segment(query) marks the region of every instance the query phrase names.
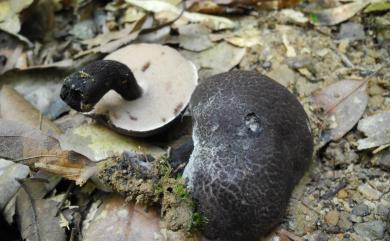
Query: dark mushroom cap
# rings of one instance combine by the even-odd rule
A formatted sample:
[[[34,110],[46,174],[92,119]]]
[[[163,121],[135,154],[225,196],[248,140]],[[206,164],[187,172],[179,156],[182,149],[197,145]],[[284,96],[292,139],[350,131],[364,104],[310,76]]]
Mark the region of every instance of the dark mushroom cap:
[[[266,234],[281,221],[288,203],[292,190],[311,162],[313,145],[306,114],[298,100],[284,87],[268,77],[253,72],[239,71],[234,71],[213,76],[200,83],[193,94],[190,103],[194,123],[193,130],[194,150],[185,171],[184,176],[188,178],[188,185],[200,211],[208,221],[204,229],[205,235],[212,239],[227,241],[247,241],[258,240],[259,236]]]

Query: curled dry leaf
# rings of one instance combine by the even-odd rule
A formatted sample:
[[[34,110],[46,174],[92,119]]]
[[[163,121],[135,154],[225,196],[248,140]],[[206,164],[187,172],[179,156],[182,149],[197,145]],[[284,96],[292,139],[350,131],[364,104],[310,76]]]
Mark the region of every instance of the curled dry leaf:
[[[209,38],[209,34],[210,34],[209,30],[204,26],[199,24],[188,24],[190,25],[186,25],[180,26],[178,30],[180,35],[179,36],[179,45],[183,48],[192,51],[197,51],[197,52],[205,50],[213,46],[214,45]]]
[[[390,111],[386,111],[381,113],[371,116],[365,118],[359,121],[358,126],[358,130],[363,132],[368,138],[358,140],[358,148],[359,150],[371,148],[383,145],[390,145]]]
[[[213,30],[231,29],[235,27],[235,23],[227,18],[215,16],[208,15],[199,13],[193,13],[185,11],[182,16],[188,20],[193,23],[201,23]],[[136,0],[125,0],[134,6],[139,7],[147,11],[155,13],[164,12],[174,12],[177,16],[182,12],[179,8],[169,3],[155,0],[146,1]]]
[[[364,8],[370,3],[374,1],[372,0],[361,0],[346,4],[333,8],[324,10],[318,13],[313,13],[311,16],[311,21],[313,24],[320,25],[335,25],[345,21],[349,19],[355,15]]]
[[[321,146],[332,140],[336,140],[344,136],[357,122],[361,117],[365,110],[368,100],[368,96],[366,92],[366,81],[343,80],[335,83],[321,90],[318,94],[312,97],[312,101],[317,108],[322,110],[325,118],[325,124],[323,127],[323,132],[321,138]]]

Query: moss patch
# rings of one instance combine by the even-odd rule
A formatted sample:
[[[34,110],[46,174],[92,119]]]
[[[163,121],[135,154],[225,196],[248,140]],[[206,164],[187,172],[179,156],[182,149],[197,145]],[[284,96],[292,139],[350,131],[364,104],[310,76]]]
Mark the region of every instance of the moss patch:
[[[204,224],[204,220],[200,216],[200,214],[195,212],[195,206],[186,188],[184,179],[181,177],[174,177],[170,166],[166,158],[164,157],[147,163],[150,165],[146,168],[138,168],[130,163],[124,158],[114,158],[107,160],[102,163],[98,177],[104,183],[109,185],[114,190],[124,195],[127,201],[135,201],[140,204],[147,206],[153,205],[157,205],[161,206],[161,214],[163,221],[163,228],[174,231],[179,231],[193,232],[197,230]]]

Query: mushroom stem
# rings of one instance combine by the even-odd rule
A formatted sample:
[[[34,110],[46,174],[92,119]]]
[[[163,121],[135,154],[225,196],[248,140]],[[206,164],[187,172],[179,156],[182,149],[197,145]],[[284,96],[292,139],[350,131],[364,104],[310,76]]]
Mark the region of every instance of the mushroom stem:
[[[107,60],[100,60],[87,65],[78,71],[65,78],[61,91],[60,96],[69,106],[78,111],[85,112],[91,111],[96,103],[110,90],[114,90],[121,95],[123,99],[130,101],[139,98],[142,94],[142,89],[137,83],[132,71],[125,65],[117,61]]]

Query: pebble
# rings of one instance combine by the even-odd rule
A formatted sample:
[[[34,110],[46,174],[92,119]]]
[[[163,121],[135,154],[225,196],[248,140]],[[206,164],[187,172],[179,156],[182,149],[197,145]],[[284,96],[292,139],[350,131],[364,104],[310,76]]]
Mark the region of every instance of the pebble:
[[[86,21],[82,21],[74,25],[73,29],[71,31],[72,34],[76,37],[82,40],[90,39],[94,37],[96,33],[96,27],[94,22],[90,20],[84,20]]]
[[[382,195],[382,193],[375,189],[370,186],[370,185],[366,183],[364,184],[363,184],[358,187],[358,191],[369,200],[379,200]]]
[[[346,231],[351,229],[352,227],[352,223],[349,219],[349,213],[348,213],[344,211],[342,212],[340,212],[340,216],[339,220],[338,225],[342,230]]]
[[[378,162],[380,167],[384,170],[390,171],[390,150],[386,150],[388,151],[384,151],[380,156]]]
[[[329,212],[325,215],[325,220],[327,224],[334,226],[337,225],[338,221],[339,221],[340,215],[338,211],[334,210],[333,210]]]
[[[383,218],[387,219],[389,216],[390,211],[389,208],[382,204],[379,204],[377,207],[377,212],[376,210],[377,215],[382,217]]]
[[[354,227],[355,232],[359,235],[363,237],[367,238],[371,240],[380,239],[378,240],[383,240],[385,229],[385,224],[381,221],[370,221],[372,222],[361,223],[355,224]]]
[[[365,37],[364,27],[361,24],[357,23],[348,22],[341,25],[339,35],[338,34],[339,39],[346,39],[351,40],[351,41],[364,39]]]
[[[360,204],[356,206],[352,209],[352,214],[354,215],[363,217],[368,215],[370,214],[370,210],[368,206],[365,204]]]

